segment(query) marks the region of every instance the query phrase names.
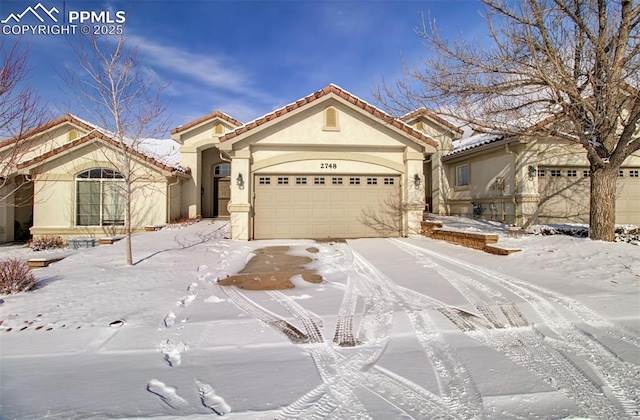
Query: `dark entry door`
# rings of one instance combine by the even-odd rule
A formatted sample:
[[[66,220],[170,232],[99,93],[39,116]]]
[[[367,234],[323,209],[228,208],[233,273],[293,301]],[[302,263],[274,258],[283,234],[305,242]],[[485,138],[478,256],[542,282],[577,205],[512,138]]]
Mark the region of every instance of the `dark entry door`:
[[[229,216],[228,208],[228,204],[230,200],[231,191],[230,188],[230,178],[227,177],[223,178],[214,178],[214,211],[215,217],[225,216]]]

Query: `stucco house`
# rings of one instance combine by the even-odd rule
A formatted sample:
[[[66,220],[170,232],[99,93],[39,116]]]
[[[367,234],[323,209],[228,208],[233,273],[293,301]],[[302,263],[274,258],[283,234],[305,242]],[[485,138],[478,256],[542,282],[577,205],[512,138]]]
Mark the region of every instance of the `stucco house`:
[[[525,139],[520,137],[495,134],[477,134],[455,142],[453,150],[442,157],[442,163],[448,185],[448,214],[473,215],[473,202],[480,213],[477,217],[523,226],[540,223],[589,223],[590,167],[584,149],[578,144],[544,138]],[[640,153],[636,153],[627,158],[619,172],[616,195],[616,223],[640,225]]]
[[[121,233],[124,222],[124,206],[122,192],[122,170],[118,163],[122,154],[118,144],[103,129],[67,113],[24,134],[20,139],[10,138],[0,143],[0,158],[4,168],[0,210],[0,241],[6,242],[22,238],[28,230],[33,237],[46,236],[60,236],[64,238],[113,236]],[[134,177],[133,187],[136,193],[133,199],[135,214],[132,225],[137,232],[146,226],[162,224],[180,215],[180,189],[182,180],[189,177],[188,171],[179,165],[177,152],[172,154],[166,143],[150,139],[128,150],[132,161],[130,167]]]
[[[463,138],[463,130],[424,108],[396,119],[336,85],[331,85],[245,124],[219,110],[172,129],[170,140],[147,140],[130,148],[136,180],[134,230],[141,230],[150,225],[162,225],[181,217],[229,218],[233,240],[290,238],[347,238],[381,236],[402,236],[417,233],[424,213],[473,215],[472,201],[480,204],[483,211],[480,217],[521,225],[534,222],[585,222],[588,217],[588,166],[583,152],[577,146],[540,139],[533,141],[498,135],[479,135]],[[0,210],[0,242],[8,242],[23,236],[99,237],[120,234],[124,223],[122,197],[117,193],[122,178],[118,164],[119,145],[104,129],[67,114],[29,132],[24,140],[8,139],[0,143],[0,160],[15,154],[12,165],[5,165]],[[640,156],[635,155],[626,161],[620,177],[616,222],[640,224]]]
[[[438,142],[433,138],[453,129],[429,118],[428,130],[422,131],[385,113],[337,86],[331,85],[246,124],[241,124],[230,116],[218,111],[172,130],[172,138],[181,144],[182,164],[190,167],[192,177],[182,188],[183,211],[191,217],[199,215],[210,217],[225,215],[228,208],[233,239],[357,237],[378,236],[401,236],[418,231],[425,206],[425,164],[437,153]]]

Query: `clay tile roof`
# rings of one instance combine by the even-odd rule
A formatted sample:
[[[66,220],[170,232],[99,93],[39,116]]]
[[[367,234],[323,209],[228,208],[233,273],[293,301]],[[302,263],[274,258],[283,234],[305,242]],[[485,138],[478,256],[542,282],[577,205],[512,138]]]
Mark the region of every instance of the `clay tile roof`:
[[[26,161],[22,162],[16,166],[20,169],[25,168],[44,161],[67,150],[69,150],[86,143],[94,139],[99,139],[119,148],[119,143],[115,140],[82,121],[83,128],[88,128],[92,130],[87,134],[62,145],[43,154]],[[178,172],[189,173],[188,169],[173,167],[143,153],[135,150],[126,145],[128,151],[138,158],[168,172]],[[67,121],[66,116],[51,121],[58,121],[58,124]],[[81,121],[69,114],[74,120]],[[50,123],[44,124],[49,125]]]
[[[52,128],[67,122],[82,128],[87,131],[91,131],[97,128],[71,114],[65,114],[63,116],[53,119],[25,132],[20,135],[14,136],[1,142],[0,143],[0,147],[6,146],[22,139],[25,139],[46,131]]]
[[[280,118],[288,113],[304,106],[330,94],[334,94],[377,118],[411,136],[423,142],[431,145],[437,148],[437,144],[432,138],[417,130],[400,120],[389,115],[336,85],[331,84],[323,88],[294,102],[256,119],[220,137],[220,141],[224,142],[273,120]]]
[[[434,112],[427,109],[423,107],[402,116],[399,118],[403,121],[409,121],[419,116],[424,116],[434,120],[440,124],[458,133],[463,134],[463,130],[438,115]]]
[[[242,125],[242,122],[241,122],[219,110],[213,112],[198,118],[171,130],[170,132],[172,135],[180,133],[207,121],[215,118],[219,118],[237,127]]]

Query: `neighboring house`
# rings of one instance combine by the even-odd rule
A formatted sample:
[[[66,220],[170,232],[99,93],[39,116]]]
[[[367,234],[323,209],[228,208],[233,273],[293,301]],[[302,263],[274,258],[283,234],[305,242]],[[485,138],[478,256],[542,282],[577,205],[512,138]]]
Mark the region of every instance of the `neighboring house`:
[[[522,226],[538,223],[588,223],[590,191],[589,164],[584,149],[578,144],[541,138],[535,139],[486,134],[479,134],[454,142],[454,149],[441,159],[450,190],[448,197],[448,214],[473,216],[473,201],[482,208],[479,217]],[[627,159],[621,168],[617,185],[616,208],[616,224],[640,224],[640,153],[636,153]]]
[[[117,163],[121,152],[117,143],[103,130],[72,115],[64,115],[28,132],[19,140],[12,138],[0,143],[0,158],[5,165],[4,184],[0,193],[3,201],[0,205],[0,241],[5,242],[22,238],[27,230],[35,237],[53,235],[68,239],[74,237],[97,237],[117,235],[123,232],[124,218],[124,204],[121,169]],[[148,225],[164,224],[169,220],[180,216],[180,183],[189,176],[175,158],[179,155],[170,153],[170,140],[159,141],[150,139],[130,153],[137,192],[134,198],[135,218],[131,223],[136,232]],[[159,154],[160,148],[169,152]]]
[[[424,213],[473,215],[472,201],[481,205],[483,218],[521,225],[536,222],[584,222],[588,220],[589,180],[585,153],[577,145],[483,134],[462,139],[462,130],[424,108],[396,119],[337,86],[331,85],[246,124],[218,110],[172,130],[172,139],[146,141],[131,150],[137,178],[132,225],[136,231],[151,225],[162,225],[181,217],[229,217],[233,240],[292,238],[347,238],[417,234]],[[105,130],[71,115],[65,115],[27,133],[26,140],[9,139],[0,143],[0,159],[5,162],[12,153],[15,158],[2,175],[6,182],[0,193],[0,242],[6,242],[26,236],[98,237],[121,234],[124,216],[117,143]],[[640,155],[635,155],[626,161],[619,179],[616,222],[640,224]]]

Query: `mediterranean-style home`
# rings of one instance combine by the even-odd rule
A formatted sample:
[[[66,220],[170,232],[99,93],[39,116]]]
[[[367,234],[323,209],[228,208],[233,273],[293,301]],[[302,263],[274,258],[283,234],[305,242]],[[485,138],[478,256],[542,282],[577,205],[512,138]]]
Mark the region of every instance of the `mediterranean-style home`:
[[[134,227],[136,231],[184,217],[229,218],[233,240],[291,238],[347,238],[381,236],[404,236],[418,232],[424,213],[472,215],[476,203],[476,216],[520,225],[536,222],[584,222],[588,207],[588,166],[581,150],[570,145],[542,140],[533,142],[496,135],[477,135],[462,139],[464,131],[424,108],[396,119],[337,86],[331,85],[246,124],[218,110],[171,130],[171,139],[146,141],[125,146],[131,157],[134,179]],[[19,156],[5,171],[0,210],[0,241],[5,242],[25,236],[97,237],[119,235],[124,223],[120,145],[104,129],[67,114],[27,133],[26,140],[9,139],[0,143],[0,159]],[[621,172],[616,222],[640,224],[640,156],[632,155]]]

